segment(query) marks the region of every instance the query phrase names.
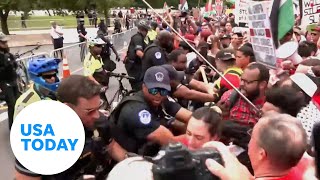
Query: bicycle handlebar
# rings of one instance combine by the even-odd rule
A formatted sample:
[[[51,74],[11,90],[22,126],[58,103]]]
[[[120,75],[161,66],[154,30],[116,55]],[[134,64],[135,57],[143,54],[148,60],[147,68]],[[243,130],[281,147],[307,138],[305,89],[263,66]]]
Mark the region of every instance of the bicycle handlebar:
[[[34,54],[33,53],[34,50],[38,50],[42,45],[40,44],[39,43],[36,47],[25,52],[20,54],[16,54],[16,55],[18,58],[26,54],[30,53]]]
[[[115,77],[124,78],[132,80],[136,79],[135,78],[127,75],[128,74],[123,73],[119,73],[107,72],[110,76]]]

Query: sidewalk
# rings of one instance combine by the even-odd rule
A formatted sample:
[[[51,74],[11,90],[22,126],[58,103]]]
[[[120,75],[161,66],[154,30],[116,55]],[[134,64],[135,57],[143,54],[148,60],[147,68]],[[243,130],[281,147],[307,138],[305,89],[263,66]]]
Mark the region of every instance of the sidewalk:
[[[11,31],[10,34],[10,41],[8,42],[9,46],[9,47],[13,47],[26,46],[35,45],[39,43],[43,45],[52,44],[52,41],[50,35],[50,30],[49,28],[46,30],[38,30],[18,31]],[[76,28],[73,28],[69,29],[63,29],[64,36],[64,43],[75,43],[79,42],[78,34]],[[88,38],[89,37],[94,36],[94,38],[97,34],[97,32],[98,28],[86,28]],[[114,28],[109,26],[108,30],[110,35],[112,33]]]

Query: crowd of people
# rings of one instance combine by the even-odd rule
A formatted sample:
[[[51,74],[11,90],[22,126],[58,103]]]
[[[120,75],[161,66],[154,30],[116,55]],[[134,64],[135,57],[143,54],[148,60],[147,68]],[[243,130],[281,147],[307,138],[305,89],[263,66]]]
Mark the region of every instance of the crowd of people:
[[[100,174],[96,174],[96,168],[84,168],[88,162],[97,157],[91,148],[90,139],[94,130],[98,130],[107,147],[107,152],[98,158],[105,158],[103,162],[109,179],[152,179],[153,164],[143,157],[152,157],[158,154],[162,147],[174,142],[179,142],[194,152],[203,148],[214,148],[221,154],[222,165],[210,158],[205,161],[206,167],[213,174],[223,180],[264,179],[281,180],[316,179],[316,164],[317,150],[314,146],[316,140],[313,135],[313,129],[320,120],[319,80],[320,70],[319,43],[320,29],[316,26],[304,33],[297,27],[293,27],[280,42],[298,44],[296,51],[298,55],[280,59],[275,71],[256,61],[249,35],[236,26],[234,14],[225,15],[219,18],[209,17],[196,19],[184,12],[171,14],[168,10],[164,18],[168,21],[169,25],[154,16],[151,23],[141,20],[138,25],[138,33],[132,36],[124,62],[127,73],[136,79],[130,81],[133,92],[130,96],[126,96],[108,116],[100,112],[102,89],[108,88],[110,67],[103,60],[104,46],[111,47],[99,36],[88,40],[90,52],[84,62],[85,76],[73,75],[60,82],[57,75],[59,59],[39,59],[30,61],[29,70],[35,83],[31,89],[20,97],[15,105],[15,114],[32,101],[33,102],[48,98],[65,103],[78,114],[84,125],[88,142],[85,146],[92,156],[88,156],[88,152],[84,152],[76,164],[66,171],[52,177],[59,179],[74,179],[81,171],[85,174],[94,174],[101,178]],[[16,179],[47,177],[30,172],[16,160]],[[188,43],[181,39],[171,28],[175,29]],[[49,62],[53,66],[42,66]],[[0,42],[6,38],[0,36]],[[212,65],[219,73],[213,70]],[[238,92],[233,87],[238,88]]]

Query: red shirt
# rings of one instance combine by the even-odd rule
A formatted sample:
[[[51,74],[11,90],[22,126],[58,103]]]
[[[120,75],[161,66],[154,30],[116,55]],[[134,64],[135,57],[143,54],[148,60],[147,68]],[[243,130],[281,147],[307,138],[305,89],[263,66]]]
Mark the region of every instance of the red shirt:
[[[232,108],[231,109],[228,117],[224,117],[223,119],[228,120],[233,120],[238,122],[243,125],[247,125],[254,126],[257,122],[260,117],[260,113],[256,112],[255,109],[240,96],[239,97]],[[228,107],[230,105],[230,101],[229,99],[233,90],[228,90],[230,91],[225,92],[222,97],[220,101],[225,102]],[[263,97],[251,102],[260,110],[265,102],[265,97]]]
[[[268,178],[266,177],[267,180],[303,180],[303,176],[305,172],[309,166],[313,162],[310,159],[302,157],[302,158],[296,166],[292,168],[291,169],[287,175],[281,177],[273,178]]]

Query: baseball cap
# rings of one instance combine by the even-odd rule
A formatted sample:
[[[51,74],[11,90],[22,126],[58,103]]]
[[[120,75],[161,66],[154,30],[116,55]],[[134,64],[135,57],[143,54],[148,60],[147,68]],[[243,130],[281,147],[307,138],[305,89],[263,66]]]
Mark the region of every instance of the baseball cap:
[[[223,35],[220,39],[222,40],[223,39],[231,39],[231,36],[229,35],[225,35],[227,34]]]
[[[220,50],[216,55],[216,58],[222,60],[222,61],[233,60],[231,59],[235,60],[235,55],[233,54],[235,54],[234,50],[230,49],[222,49],[224,50]]]
[[[164,67],[158,66],[152,66],[154,67],[150,67],[145,73],[143,81],[144,83],[148,89],[157,88],[161,88],[171,91],[170,80],[170,78],[168,72]]]
[[[5,42],[9,40],[9,36],[8,38],[4,33],[0,32],[0,41]]]
[[[306,74],[300,73],[296,73],[292,75],[291,74],[290,78],[293,82],[297,84],[308,96],[313,97],[314,94],[317,90],[317,86]]]
[[[183,71],[177,71],[172,65],[168,64],[163,64],[165,65],[160,65],[167,70],[170,80],[174,80],[181,81],[183,80],[185,76],[185,72]]]

